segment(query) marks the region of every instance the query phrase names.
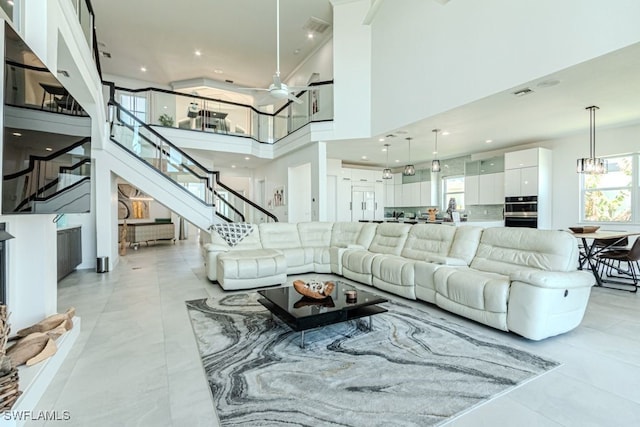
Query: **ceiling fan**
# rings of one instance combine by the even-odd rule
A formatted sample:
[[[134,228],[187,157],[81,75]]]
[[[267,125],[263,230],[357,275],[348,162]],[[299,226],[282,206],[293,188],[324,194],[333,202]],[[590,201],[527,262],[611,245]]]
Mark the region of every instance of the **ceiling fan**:
[[[276,0],[276,70],[273,76],[273,81],[268,88],[242,88],[246,90],[264,91],[268,92],[268,97],[272,98],[271,102],[267,99],[263,99],[264,102],[258,102],[259,105],[269,105],[280,100],[287,99],[298,104],[302,104],[302,100],[293,95],[293,92],[296,92],[313,89],[311,87],[303,86],[289,86],[281,81],[280,72],[280,6],[280,0]]]

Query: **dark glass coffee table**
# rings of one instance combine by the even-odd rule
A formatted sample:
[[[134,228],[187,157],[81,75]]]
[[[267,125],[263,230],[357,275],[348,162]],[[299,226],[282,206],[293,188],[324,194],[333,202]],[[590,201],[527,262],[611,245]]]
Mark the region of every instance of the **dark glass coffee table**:
[[[291,286],[257,291],[263,297],[258,299],[258,302],[268,309],[272,314],[284,322],[293,330],[301,333],[301,341],[300,346],[304,349],[304,332],[310,329],[369,316],[369,331],[372,327],[371,316],[389,311],[377,304],[389,301],[384,298],[367,291],[362,290],[340,281],[335,281],[335,287],[330,296],[322,300],[315,300],[301,295]],[[357,298],[355,302],[348,302],[345,293],[348,289],[357,291]]]

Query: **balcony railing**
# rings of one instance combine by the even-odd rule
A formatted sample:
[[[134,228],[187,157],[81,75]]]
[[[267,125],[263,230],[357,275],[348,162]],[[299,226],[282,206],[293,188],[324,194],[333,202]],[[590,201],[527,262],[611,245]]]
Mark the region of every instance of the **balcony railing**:
[[[113,95],[116,101],[146,124],[185,129],[189,130],[247,137],[263,143],[273,143],[311,122],[333,121],[333,81],[311,83],[312,90],[304,91],[296,95],[301,102],[300,104],[289,101],[272,113],[262,111],[250,105],[189,94],[153,88],[147,88],[134,90],[116,87]]]

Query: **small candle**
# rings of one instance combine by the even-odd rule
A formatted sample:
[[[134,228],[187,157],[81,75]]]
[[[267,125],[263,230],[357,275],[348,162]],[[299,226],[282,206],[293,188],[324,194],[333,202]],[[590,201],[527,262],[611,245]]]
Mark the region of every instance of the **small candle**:
[[[354,290],[347,290],[349,291],[345,291],[346,299],[347,302],[351,302],[352,303],[357,301],[357,292]]]

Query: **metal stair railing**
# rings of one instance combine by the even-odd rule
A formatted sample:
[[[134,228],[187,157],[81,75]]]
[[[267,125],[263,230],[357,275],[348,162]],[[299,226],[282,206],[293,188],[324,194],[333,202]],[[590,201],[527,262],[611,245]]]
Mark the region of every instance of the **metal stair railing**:
[[[275,222],[279,221],[275,216],[260,206],[221,182],[219,171],[210,171],[172,143],[121,105],[112,99],[109,104],[115,111],[111,125],[111,140],[139,160],[171,180],[177,187],[188,192],[201,202],[209,206],[215,206],[217,215],[222,219],[229,222],[246,221],[247,213],[253,210]],[[224,195],[220,194],[218,187],[224,189]]]

